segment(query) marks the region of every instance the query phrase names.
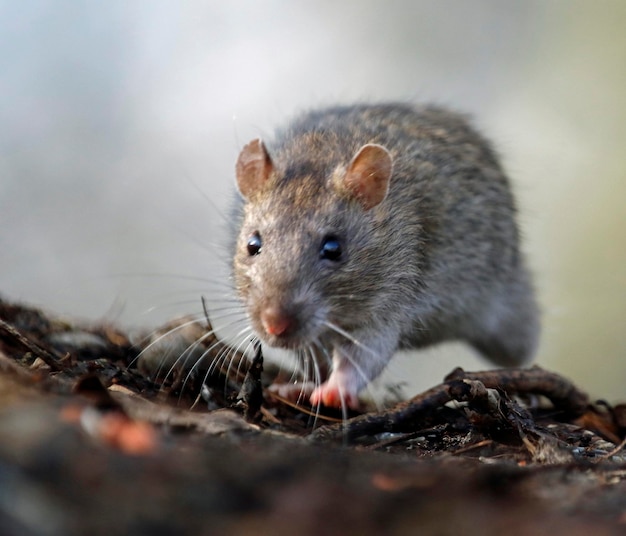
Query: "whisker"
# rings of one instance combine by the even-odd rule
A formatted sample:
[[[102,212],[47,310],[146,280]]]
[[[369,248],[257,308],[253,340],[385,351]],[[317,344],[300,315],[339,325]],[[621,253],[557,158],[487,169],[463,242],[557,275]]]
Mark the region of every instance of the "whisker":
[[[230,219],[227,216],[208,194],[207,194],[205,190],[200,187],[193,178],[187,169],[183,167],[182,175],[185,179],[196,191],[199,195],[211,208],[214,213],[218,215],[223,223],[228,224],[230,223]]]
[[[219,344],[224,344],[218,353],[212,360],[207,369],[200,383],[201,386],[206,384],[209,378],[219,369],[224,377],[224,395],[228,392],[232,364],[235,358],[239,353],[240,357],[236,373],[240,376],[240,368],[245,358],[247,350],[241,351],[242,342],[235,347],[225,344],[218,340],[215,344],[208,348],[192,367],[187,375],[183,384],[183,391],[188,382],[194,374],[195,370],[199,368],[207,356],[211,354],[215,347]],[[202,395],[202,387],[192,406],[192,408],[196,406]],[[244,334],[252,329],[247,327],[238,334]],[[228,360],[228,365],[224,372],[224,365]]]
[[[140,278],[144,279],[149,278],[154,278],[173,279],[213,284],[224,284],[224,283],[213,278],[211,279],[204,277],[193,275],[187,275],[178,273],[160,272],[119,272],[115,273],[111,273],[101,276],[106,279],[115,278]]]
[[[184,358],[184,365],[180,368],[184,369],[188,359],[192,356],[194,351],[207,339],[215,335],[212,329],[197,339],[185,349],[170,368],[163,380],[163,383],[166,383],[169,377],[176,369],[179,366],[180,360]],[[196,359],[194,363],[186,374],[183,382],[181,386],[180,395],[185,391],[186,385],[189,378],[194,374],[195,368],[201,364],[205,357],[211,353],[213,349],[220,345],[221,341],[218,340],[203,351],[201,355]]]
[[[362,343],[352,335],[333,323],[328,321],[323,321],[323,325],[334,331],[345,338],[350,342],[356,346],[362,349],[375,356],[377,356],[376,352]]]
[[[341,328],[328,321],[324,321],[324,324],[332,330],[346,338],[350,343],[366,351],[376,358],[380,357],[375,351],[362,343],[353,336]],[[346,353],[342,353],[343,357],[348,360],[353,367],[364,381],[366,390],[370,390],[370,383],[372,379],[365,372],[359,363],[348,354]],[[344,396],[340,390],[340,395],[342,402],[342,413],[344,413],[343,409],[344,403]],[[378,409],[379,405],[374,397],[370,397]]]
[[[127,365],[130,367],[147,352],[153,347],[161,342],[166,338],[177,332],[182,330],[190,326],[201,322],[203,318],[195,318],[191,317],[190,319],[170,329],[163,333],[144,347],[140,353]],[[140,346],[152,338],[155,334],[159,333],[160,329],[156,329],[149,334],[143,337],[139,342]]]
[[[322,376],[319,364],[317,358],[317,353],[315,345],[311,345],[309,348],[310,357],[313,363],[314,369],[314,389],[320,386],[322,382]],[[318,401],[315,406],[315,415],[313,420],[312,427],[315,428],[321,409],[321,401]]]
[[[254,345],[254,340],[250,340],[246,338],[241,341],[234,350],[234,352],[240,352],[244,356],[248,356],[253,349]],[[226,388],[232,366],[232,359],[230,359],[226,372],[225,377],[225,388]],[[242,358],[237,365],[236,372],[237,376],[241,375],[241,368],[243,360]],[[240,332],[242,334],[251,332],[251,328],[246,328]],[[241,348],[245,348],[242,351]]]
[[[299,359],[302,363],[302,380],[300,383],[300,388],[298,396],[296,402],[299,406],[301,404],[305,396],[305,392],[306,386],[309,382],[311,362],[313,360],[306,354],[306,347],[298,350]]]

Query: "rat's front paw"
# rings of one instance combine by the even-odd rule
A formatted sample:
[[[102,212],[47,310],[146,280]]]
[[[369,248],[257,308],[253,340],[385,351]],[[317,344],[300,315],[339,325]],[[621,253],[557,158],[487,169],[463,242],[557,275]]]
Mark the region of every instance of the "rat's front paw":
[[[340,389],[338,385],[329,380],[314,390],[310,397],[310,401],[313,406],[323,405],[328,407],[339,408],[347,407],[356,410],[360,409],[360,402],[356,393],[349,392],[345,389]]]

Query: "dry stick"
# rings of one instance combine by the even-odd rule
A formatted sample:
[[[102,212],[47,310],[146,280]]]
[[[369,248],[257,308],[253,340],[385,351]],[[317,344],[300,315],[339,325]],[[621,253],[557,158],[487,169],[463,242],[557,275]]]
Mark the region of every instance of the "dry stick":
[[[263,417],[260,412],[263,401],[263,392],[261,382],[261,375],[263,371],[263,356],[260,342],[255,343],[255,356],[250,365],[246,374],[237,398],[239,402],[244,408],[244,418],[249,422],[257,422]]]
[[[361,415],[337,425],[330,425],[318,428],[309,437],[314,440],[343,439],[349,440],[363,435],[397,431],[403,424],[413,421],[420,416],[423,418],[452,399],[448,384],[440,384],[415,397],[408,401],[401,403],[386,411]]]
[[[438,385],[419,395],[388,410],[378,413],[362,415],[340,424],[321,427],[311,434],[310,439],[338,439],[349,440],[366,434],[370,435],[385,432],[406,431],[407,427],[418,421],[427,421],[434,411],[457,397],[459,383],[478,381],[483,383],[485,388],[500,389],[510,394],[539,394],[548,397],[557,408],[576,416],[583,413],[589,402],[587,395],[575,387],[572,382],[554,373],[548,372],[536,366],[529,369],[507,369],[469,373],[457,368],[445,378],[445,383]]]
[[[201,295],[201,301],[205,318],[207,323],[207,329],[212,331],[213,330],[208,311],[207,303],[205,297]]]
[[[614,449],[607,453],[599,457],[597,461],[603,461],[607,460],[616,455],[623,449],[626,447],[626,438],[624,438]]]
[[[265,396],[279,402],[283,406],[289,407],[303,414],[317,419],[321,421],[336,423],[344,422],[342,418],[335,417],[323,414],[316,410],[299,404],[297,402],[293,402],[287,398],[279,395],[269,389],[265,394]]]
[[[545,396],[550,399],[556,408],[564,411],[574,416],[580,416],[590,403],[587,394],[578,389],[571,381],[555,373],[547,371],[536,365],[527,369],[506,369],[478,372],[466,372],[459,368],[455,369],[443,380],[447,383],[456,380],[477,380],[481,382],[488,388],[499,388],[511,394],[536,394]]]
[[[33,341],[24,335],[12,325],[0,319],[0,329],[10,336],[36,356],[41,358],[50,368],[54,372],[61,370],[59,363],[63,356],[56,356]]]

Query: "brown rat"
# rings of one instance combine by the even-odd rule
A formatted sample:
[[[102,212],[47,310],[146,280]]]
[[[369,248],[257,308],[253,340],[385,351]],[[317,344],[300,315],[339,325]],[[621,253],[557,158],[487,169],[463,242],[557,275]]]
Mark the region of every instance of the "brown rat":
[[[338,106],[304,114],[287,126],[271,144],[256,140],[243,147],[236,166],[237,185],[245,201],[233,263],[235,285],[256,333],[266,345],[298,350],[304,358],[315,360],[317,386],[310,395],[312,404],[357,406],[359,390],[380,374],[396,350],[421,347],[446,340],[464,340],[495,363],[510,366],[527,362],[535,352],[539,331],[538,313],[530,278],[520,253],[515,204],[508,180],[488,142],[472,129],[461,115],[436,107],[417,107],[401,104]],[[320,372],[330,364],[330,376],[321,384]]]

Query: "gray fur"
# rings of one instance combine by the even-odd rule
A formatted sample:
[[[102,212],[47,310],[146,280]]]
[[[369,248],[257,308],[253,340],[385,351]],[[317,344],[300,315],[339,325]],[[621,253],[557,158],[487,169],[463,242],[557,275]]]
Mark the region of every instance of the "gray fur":
[[[268,344],[296,348],[318,346],[333,354],[333,372],[350,397],[379,374],[397,349],[421,347],[446,340],[464,340],[493,362],[504,365],[518,365],[531,359],[536,349],[539,331],[538,313],[530,278],[520,253],[515,204],[509,182],[488,142],[469,126],[464,117],[441,108],[390,104],[338,107],[307,113],[296,119],[267,146],[274,170],[266,185],[245,200],[233,265],[235,283],[257,334]],[[393,170],[386,199],[368,211],[336,185],[358,148],[370,143],[383,145],[393,157]],[[266,307],[278,307],[293,319],[292,333],[282,341],[264,333],[259,317]],[[322,238],[329,234],[339,237],[346,257],[337,264],[319,257]],[[259,231],[264,243],[260,255],[250,257],[245,246],[252,232]],[[323,321],[332,322],[361,343],[356,344],[330,330]],[[367,376],[363,379],[345,357],[352,358]]]

